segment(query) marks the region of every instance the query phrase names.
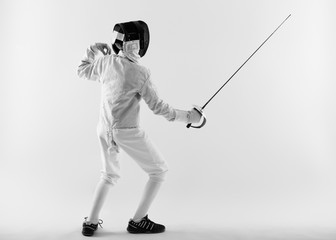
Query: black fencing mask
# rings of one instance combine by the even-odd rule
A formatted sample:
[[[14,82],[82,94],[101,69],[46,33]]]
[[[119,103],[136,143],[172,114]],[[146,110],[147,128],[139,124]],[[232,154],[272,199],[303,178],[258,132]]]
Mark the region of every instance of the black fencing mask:
[[[149,29],[146,23],[142,21],[138,20],[140,21],[134,21],[116,24],[113,29],[115,37],[114,41],[112,45],[113,50],[116,54],[120,53],[118,52],[123,49],[124,42],[139,40],[140,44],[140,48],[139,53],[140,57],[143,57],[148,49],[150,37],[149,33]]]

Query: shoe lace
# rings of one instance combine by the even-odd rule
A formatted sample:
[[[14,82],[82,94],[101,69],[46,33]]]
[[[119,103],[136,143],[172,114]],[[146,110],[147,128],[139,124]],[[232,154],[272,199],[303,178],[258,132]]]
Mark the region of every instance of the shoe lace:
[[[97,224],[102,228],[104,227],[102,227],[103,221],[102,219],[99,219]],[[86,217],[84,218],[86,222],[88,222],[87,219],[89,217]]]
[[[144,221],[148,223],[154,225],[158,225],[156,223],[151,220],[147,217],[147,218],[142,221]]]
[[[103,227],[102,228],[103,220],[101,219],[99,219],[98,224],[102,229]]]
[[[147,219],[147,222],[152,223],[156,224],[154,223],[156,222],[154,222],[149,219]]]

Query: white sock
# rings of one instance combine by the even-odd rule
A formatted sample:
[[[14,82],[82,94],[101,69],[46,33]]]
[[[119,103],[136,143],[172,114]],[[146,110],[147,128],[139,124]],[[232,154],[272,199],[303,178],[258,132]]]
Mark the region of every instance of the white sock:
[[[132,220],[136,222],[142,221],[141,220],[142,218],[146,216],[149,209],[161,186],[162,182],[157,182],[150,179],[149,179],[145,187],[142,198],[135,214]]]
[[[111,185],[104,180],[102,178],[98,183],[96,187],[96,189],[94,195],[93,203],[90,214],[87,220],[89,222],[95,224],[97,224],[99,220],[99,214],[102,208],[106,198],[108,192]]]

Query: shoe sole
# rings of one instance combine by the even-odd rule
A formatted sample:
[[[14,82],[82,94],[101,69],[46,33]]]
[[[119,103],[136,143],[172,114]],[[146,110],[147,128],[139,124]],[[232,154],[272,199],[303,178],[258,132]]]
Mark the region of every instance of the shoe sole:
[[[95,232],[91,233],[86,233],[82,231],[82,235],[88,237],[89,237],[93,236]]]
[[[82,233],[83,236],[90,237],[94,235],[92,234],[86,234]]]
[[[134,230],[134,228],[128,227],[127,230],[129,233],[134,234],[154,234],[161,233],[165,232],[165,229],[161,231],[154,232],[149,230]]]

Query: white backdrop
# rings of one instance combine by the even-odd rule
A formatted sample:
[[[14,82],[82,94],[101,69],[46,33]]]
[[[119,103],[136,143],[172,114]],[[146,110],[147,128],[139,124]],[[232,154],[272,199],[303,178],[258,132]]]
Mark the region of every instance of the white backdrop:
[[[95,130],[99,112],[100,84],[78,79],[76,71],[87,46],[95,42],[110,42],[114,23],[140,19],[148,23],[151,33],[150,47],[142,62],[151,69],[153,79],[162,98],[176,108],[189,109],[192,104],[202,105],[291,12],[292,16],[206,108],[208,124],[200,130],[186,129],[183,124],[171,123],[155,115],[143,103],[141,117],[142,125],[165,156],[170,167],[169,176],[150,213],[153,219],[164,222],[169,230],[165,236],[188,239],[216,236],[246,239],[270,239],[275,236],[291,239],[335,239],[336,234],[336,162],[336,100],[335,96],[336,24],[336,4],[332,1],[214,1],[154,1],[42,1],[1,0],[0,7],[1,56],[0,105],[0,176],[1,196],[0,239],[38,239],[80,238],[80,224],[89,209],[93,192],[99,177],[100,163],[99,148]],[[146,177],[128,156],[121,154],[122,179],[111,192],[101,217],[105,220],[103,236],[110,237],[109,233],[120,232],[119,239],[128,237],[123,231],[138,202]]]

